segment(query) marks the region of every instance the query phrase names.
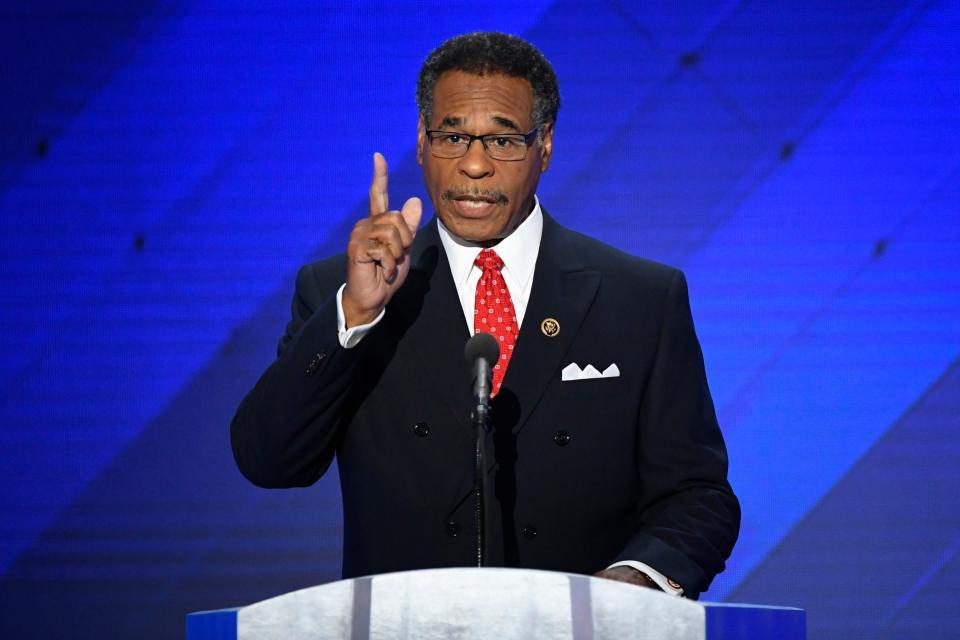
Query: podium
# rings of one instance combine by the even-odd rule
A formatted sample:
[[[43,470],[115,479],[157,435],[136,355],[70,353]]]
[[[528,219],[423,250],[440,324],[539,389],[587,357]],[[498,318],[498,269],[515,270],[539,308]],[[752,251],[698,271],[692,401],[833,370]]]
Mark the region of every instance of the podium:
[[[346,580],[295,591],[243,607],[192,613],[187,616],[187,640],[282,640],[318,639],[373,640],[403,638],[423,640],[448,639],[600,640],[607,638],[669,638],[673,640],[806,640],[806,612],[795,608],[694,602],[645,588],[587,576],[545,571],[503,568],[450,568],[391,573]]]

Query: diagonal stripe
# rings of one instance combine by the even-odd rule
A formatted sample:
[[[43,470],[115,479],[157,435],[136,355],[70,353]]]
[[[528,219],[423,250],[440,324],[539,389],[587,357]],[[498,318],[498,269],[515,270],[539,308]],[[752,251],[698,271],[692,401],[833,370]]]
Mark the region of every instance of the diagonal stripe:
[[[938,621],[890,615],[891,609],[903,609],[956,555],[960,516],[955,507],[956,486],[960,486],[960,444],[955,437],[960,425],[960,362],[959,358],[866,454],[729,595],[732,600],[789,604],[808,609],[811,637],[871,638],[895,620],[901,637],[920,637],[918,633],[929,624],[941,629],[960,628],[960,610],[940,610]]]
[[[883,632],[911,600],[916,597],[929,584],[936,574],[943,570],[957,555],[960,550],[960,537],[958,537],[944,550],[916,580],[894,605],[887,610],[881,618],[878,627],[879,631]]]

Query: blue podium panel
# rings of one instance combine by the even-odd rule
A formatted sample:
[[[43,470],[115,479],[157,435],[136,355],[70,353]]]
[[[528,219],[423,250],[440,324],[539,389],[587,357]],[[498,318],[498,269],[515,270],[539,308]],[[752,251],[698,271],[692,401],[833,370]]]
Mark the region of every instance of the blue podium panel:
[[[701,603],[705,607],[706,617],[706,637],[710,640],[734,640],[759,638],[806,639],[806,616],[804,610],[796,608],[740,604],[734,603],[709,603]]]
[[[387,638],[476,638],[556,640],[588,640],[617,637],[668,638],[672,640],[805,640],[805,611],[791,608],[696,602],[618,582],[567,573],[501,568],[453,568],[393,573],[341,581],[289,593],[244,607],[189,614],[187,618],[187,640],[291,640],[322,638],[360,640]]]
[[[237,613],[240,608],[228,608],[218,610],[195,612],[188,615],[186,621],[186,634],[188,639],[201,638],[205,640],[237,640]]]

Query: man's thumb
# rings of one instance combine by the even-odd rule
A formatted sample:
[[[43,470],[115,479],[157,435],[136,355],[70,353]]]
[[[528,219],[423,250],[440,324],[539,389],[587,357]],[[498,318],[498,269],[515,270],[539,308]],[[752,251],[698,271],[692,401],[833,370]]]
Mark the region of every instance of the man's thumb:
[[[416,197],[410,197],[404,204],[401,210],[401,214],[410,231],[415,235],[419,227],[422,215],[422,203],[420,199]]]

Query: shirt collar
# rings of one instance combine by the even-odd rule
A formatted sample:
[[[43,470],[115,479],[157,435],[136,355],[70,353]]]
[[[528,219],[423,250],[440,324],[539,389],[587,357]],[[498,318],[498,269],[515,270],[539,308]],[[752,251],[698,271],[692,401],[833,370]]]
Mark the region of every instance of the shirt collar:
[[[524,221],[508,236],[492,247],[504,262],[504,271],[508,271],[517,282],[527,282],[535,267],[543,228],[543,217],[538,198],[535,195],[534,208]],[[438,230],[451,270],[457,288],[467,282],[475,260],[482,247],[474,243],[457,237],[445,227],[438,215],[437,220]]]

